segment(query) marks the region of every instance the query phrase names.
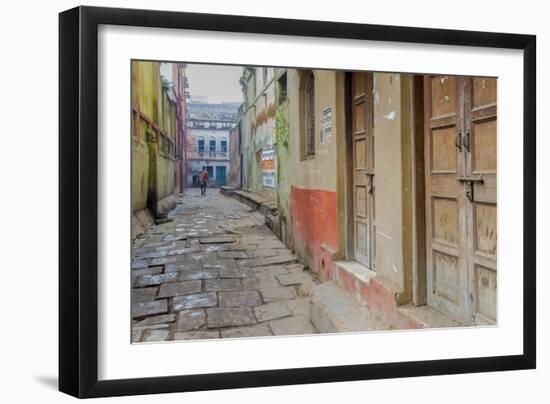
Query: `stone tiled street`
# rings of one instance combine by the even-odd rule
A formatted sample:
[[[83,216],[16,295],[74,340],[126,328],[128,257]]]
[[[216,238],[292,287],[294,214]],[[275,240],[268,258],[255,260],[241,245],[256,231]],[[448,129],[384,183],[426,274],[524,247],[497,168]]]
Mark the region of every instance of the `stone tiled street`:
[[[278,239],[264,223],[264,216],[234,199],[221,195],[217,189],[209,189],[203,198],[197,188],[190,188],[168,217],[171,221],[153,226],[143,235],[134,241],[132,252],[132,292],[133,342],[150,342],[191,339],[204,339],[309,334],[318,332],[309,320],[309,293],[316,280]]]

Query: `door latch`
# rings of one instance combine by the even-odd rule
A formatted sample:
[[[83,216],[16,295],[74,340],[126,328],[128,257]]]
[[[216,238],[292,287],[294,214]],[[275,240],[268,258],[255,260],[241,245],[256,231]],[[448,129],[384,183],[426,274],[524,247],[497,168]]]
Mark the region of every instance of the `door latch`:
[[[463,176],[456,179],[459,181],[465,183],[467,183],[466,196],[471,203],[473,200],[474,183],[484,184],[484,180],[482,176],[476,177],[469,177]]]
[[[365,174],[368,177],[367,190],[368,193],[372,194],[374,190],[374,171],[366,171]]]

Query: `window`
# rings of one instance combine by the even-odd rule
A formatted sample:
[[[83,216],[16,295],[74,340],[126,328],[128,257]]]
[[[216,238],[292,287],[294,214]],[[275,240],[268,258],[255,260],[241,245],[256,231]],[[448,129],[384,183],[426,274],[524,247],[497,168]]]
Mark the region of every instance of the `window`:
[[[313,72],[309,71],[303,78],[304,82],[302,93],[303,101],[303,143],[304,157],[307,158],[315,155],[315,81]]]
[[[223,153],[227,153],[227,139],[222,139],[220,143],[220,151]]]
[[[287,99],[287,76],[286,72],[279,77],[278,82],[278,91],[279,89],[278,98],[278,103],[280,104],[284,103]]]
[[[203,137],[199,137],[198,140],[198,153],[204,153],[205,149],[205,141]]]
[[[209,142],[209,151],[211,156],[212,156],[216,154],[216,140],[215,138],[211,138]]]

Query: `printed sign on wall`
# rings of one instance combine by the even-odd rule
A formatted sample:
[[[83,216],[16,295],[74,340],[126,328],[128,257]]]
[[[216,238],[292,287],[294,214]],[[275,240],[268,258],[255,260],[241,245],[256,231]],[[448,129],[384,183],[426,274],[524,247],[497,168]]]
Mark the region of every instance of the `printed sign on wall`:
[[[328,107],[322,111],[321,122],[321,138],[320,140],[321,144],[327,144],[331,142],[332,134],[332,107]]]
[[[271,149],[263,150],[261,156],[262,180],[263,186],[271,188],[275,188],[275,176],[276,172],[275,167],[275,151],[272,147]]]

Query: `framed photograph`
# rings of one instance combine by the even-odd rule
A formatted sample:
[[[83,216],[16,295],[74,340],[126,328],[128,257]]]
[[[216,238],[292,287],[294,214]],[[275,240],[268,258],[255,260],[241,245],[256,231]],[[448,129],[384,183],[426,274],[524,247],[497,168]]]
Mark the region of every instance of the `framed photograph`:
[[[141,10],[80,7],[60,13],[60,135],[60,259],[59,390],[79,398],[527,369],[536,367],[536,303],[535,36],[528,35]]]

